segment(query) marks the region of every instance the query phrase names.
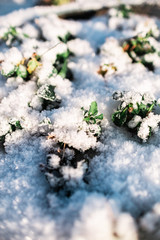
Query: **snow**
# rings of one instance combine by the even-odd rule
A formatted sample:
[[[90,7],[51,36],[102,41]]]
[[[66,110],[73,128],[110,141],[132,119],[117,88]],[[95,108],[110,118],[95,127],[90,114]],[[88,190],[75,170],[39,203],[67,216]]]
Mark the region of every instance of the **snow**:
[[[145,140],[149,125],[155,132],[147,142],[143,143],[133,134],[126,129],[117,127],[111,120],[111,115],[118,108],[118,103],[111,98],[114,91],[126,91],[125,100],[126,104],[133,102],[136,109],[136,102],[140,102],[144,93],[144,104],[154,101],[160,97],[159,82],[160,74],[158,61],[160,57],[153,54],[154,72],[149,71],[140,63],[133,63],[126,52],[121,47],[123,40],[142,31],[147,32],[150,25],[157,36],[157,28],[160,24],[158,19],[132,14],[130,19],[125,21],[126,27],[120,29],[117,19],[104,16],[95,17],[87,21],[62,20],[54,14],[64,10],[64,6],[61,7],[36,7],[11,13],[5,16],[0,17],[0,28],[7,27],[10,22],[32,36],[28,39],[22,39],[22,43],[10,48],[2,42],[0,46],[0,59],[2,59],[0,81],[0,136],[6,134],[4,145],[0,145],[0,194],[1,198],[0,213],[0,240],[7,240],[39,240],[44,239],[51,240],[117,240],[137,240],[139,228],[146,233],[155,232],[160,220],[159,214],[160,190],[160,164],[159,160],[160,148],[160,133],[157,128],[160,117],[158,107],[155,114],[151,113],[144,119],[135,118],[128,123],[133,128],[137,122],[142,121],[138,134]],[[11,72],[20,62],[24,58],[29,59],[35,51],[41,56],[41,64],[31,76],[28,82],[17,76],[6,78],[2,76]],[[70,57],[68,65],[74,75],[72,81],[59,75],[50,76],[57,54],[65,52],[69,48],[75,55]],[[89,110],[92,101],[98,102],[98,114],[103,113],[103,119],[100,124],[102,133],[99,139],[95,134],[99,129],[99,125],[89,125],[85,122],[82,108]],[[56,106],[44,109],[42,100],[38,94],[41,88],[50,85],[55,86],[56,97],[60,100]],[[104,64],[113,64],[118,70],[111,73],[107,71],[104,77],[98,74],[99,67]],[[68,31],[77,37],[66,44],[60,44],[53,48],[59,41],[57,36],[64,36]],[[105,3],[109,5],[112,1],[88,1],[82,9],[93,8],[97,8]],[[20,121],[22,128],[8,134],[11,120]],[[150,40],[155,48],[160,50],[160,42],[152,37]],[[82,6],[83,0],[67,6]],[[156,236],[160,237],[159,231]]]

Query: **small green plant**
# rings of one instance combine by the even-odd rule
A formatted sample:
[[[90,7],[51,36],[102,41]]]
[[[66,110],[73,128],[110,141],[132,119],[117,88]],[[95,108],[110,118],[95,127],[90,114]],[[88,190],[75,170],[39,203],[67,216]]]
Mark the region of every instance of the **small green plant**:
[[[60,54],[57,54],[55,62],[53,65],[52,75],[51,73],[50,77],[54,75],[54,74],[59,75],[63,78],[67,78],[70,79],[72,78],[72,74],[69,68],[68,67],[68,60],[70,56],[73,56],[73,54],[68,48],[67,51]]]
[[[18,41],[16,42],[21,42],[23,38],[29,38],[29,36],[27,34],[18,32],[17,28],[13,26],[10,26],[6,31],[3,36],[0,37],[1,39],[5,41],[7,45],[11,45],[15,42]]]
[[[6,128],[6,132],[2,132],[4,133],[0,136],[0,140],[3,144],[5,142],[5,138],[7,135],[12,133],[13,132],[17,130],[21,130],[23,129],[19,120],[13,119],[12,119],[8,122],[7,126],[8,125]]]
[[[59,36],[58,35],[58,39],[62,42],[66,44],[71,40],[75,39],[75,38],[70,32],[66,32],[68,33],[64,36],[63,37]]]
[[[84,111],[84,117],[83,121],[85,121],[89,124],[98,124],[102,119],[103,121],[103,114],[98,115],[98,109],[97,102],[95,101],[91,103],[89,110],[85,110],[83,107],[80,109]]]
[[[41,86],[38,90],[35,96],[36,98],[38,97],[40,101],[38,101],[39,105],[42,105],[40,106],[42,107],[38,106],[38,109],[43,109],[41,110],[47,109],[47,110],[58,107],[61,102],[61,99],[58,99],[55,93],[55,86],[47,84],[45,84]],[[33,98],[31,102],[28,103],[28,106],[34,108],[33,106],[34,98]]]
[[[152,132],[157,128],[158,124],[160,121],[160,115],[154,115],[153,110],[155,106],[159,105],[157,101],[151,96],[147,93],[142,95],[138,93],[130,92],[115,92],[113,95],[113,99],[119,101],[120,101],[120,103],[116,110],[112,115],[112,120],[118,127],[124,126],[128,128],[137,134],[141,139],[145,141],[150,137]]]
[[[156,50],[150,43],[148,39],[151,35],[150,31],[145,37],[139,35],[124,42],[123,45],[123,50],[128,53],[129,57],[131,58],[133,63],[137,63],[138,62],[142,63],[145,67],[152,71],[154,70],[154,67],[153,62],[152,62],[145,60],[145,56],[148,54],[157,52],[156,51]]]
[[[90,106],[89,110],[85,110],[83,107],[81,109],[83,112],[84,117],[83,120],[84,121],[90,126],[89,129],[90,132],[93,133],[94,136],[99,136],[101,132],[101,122],[103,119],[103,114],[98,114],[98,109],[97,102],[95,101],[93,101]],[[93,126],[94,125],[96,126]]]
[[[117,71],[117,67],[112,63],[108,64],[104,64],[100,66],[97,72],[97,73],[103,77],[105,77],[106,74],[109,73],[107,74],[111,73],[109,74],[116,72]]]
[[[130,6],[124,4],[120,4],[120,5],[116,7],[117,12],[117,16],[119,17],[128,18],[130,17],[130,13],[132,13],[133,12]]]

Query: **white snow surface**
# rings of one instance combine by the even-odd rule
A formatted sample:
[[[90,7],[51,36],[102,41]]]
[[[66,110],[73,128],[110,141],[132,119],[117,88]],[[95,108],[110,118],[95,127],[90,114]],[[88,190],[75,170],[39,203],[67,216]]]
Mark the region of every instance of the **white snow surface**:
[[[73,74],[73,81],[57,76],[48,77],[51,72],[57,53],[62,53],[67,47],[61,44],[42,56],[42,66],[35,71],[38,80],[33,77],[30,81],[26,82],[18,78],[6,79],[0,74],[0,132],[5,133],[8,128],[7,122],[13,119],[17,119],[21,122],[22,130],[18,130],[6,136],[5,143],[0,150],[0,240],[58,240],[138,240],[138,225],[136,221],[143,213],[140,223],[141,229],[149,231],[154,230],[159,222],[160,182],[160,134],[158,130],[146,143],[142,143],[133,135],[124,128],[115,127],[111,119],[111,115],[117,107],[117,103],[112,98],[112,92],[117,91],[133,91],[143,93],[148,92],[158,99],[160,95],[160,90],[159,86],[160,76],[159,64],[155,65],[155,72],[150,72],[140,63],[133,64],[127,54],[123,52],[120,45],[122,40],[139,33],[144,25],[148,29],[148,25],[143,24],[151,18],[143,16],[132,15],[126,29],[117,30],[117,21],[109,25],[107,16],[96,17],[92,19],[83,21],[65,20],[59,19],[53,12],[63,11],[63,7],[45,8],[31,8],[0,17],[0,28],[5,27],[11,24],[20,27],[24,24],[23,29],[33,29],[32,38],[25,40],[15,48],[9,49],[3,42],[0,46],[0,59],[4,60],[1,67],[6,71],[12,69],[13,64],[18,64],[22,57],[29,57],[36,50],[38,54],[42,54],[58,42],[58,35],[62,36],[69,31],[76,36],[75,40],[70,41],[67,46],[75,55],[69,59],[69,66]],[[65,195],[65,188],[59,193],[53,188],[55,181],[48,173],[48,181],[38,165],[45,164],[49,153],[51,157],[49,163],[50,167],[58,167],[60,159],[58,156],[50,153],[54,147],[54,141],[64,142],[82,153],[91,148],[95,152],[90,160],[86,183],[82,180],[85,167],[79,164],[77,170],[63,165],[62,172],[65,180],[69,180],[68,186],[72,187],[73,193],[69,197]],[[102,135],[98,141],[94,135],[88,135],[81,108],[88,109],[92,101],[97,101],[99,113],[103,113],[104,117],[102,124]],[[39,99],[35,98],[37,90],[36,80],[39,85],[46,83],[56,85],[55,91],[62,101],[59,108],[47,110],[38,109]],[[113,63],[117,68],[116,72],[103,78],[97,71],[102,63]],[[111,1],[87,1],[85,8],[97,7],[106,3],[110,5]],[[160,25],[159,19],[152,18],[150,23],[156,31],[155,24]],[[74,156],[74,151],[66,149],[68,158]],[[160,49],[160,42],[152,40],[154,46]],[[36,107],[30,108],[28,103],[33,101]],[[44,119],[50,119],[51,125],[44,123]],[[84,4],[83,0],[78,0],[80,6]],[[155,55],[154,61],[155,63],[160,59]],[[149,219],[154,219],[151,225]],[[50,187],[49,176],[52,183]],[[54,137],[49,139],[48,135]],[[41,40],[40,35],[44,36]]]

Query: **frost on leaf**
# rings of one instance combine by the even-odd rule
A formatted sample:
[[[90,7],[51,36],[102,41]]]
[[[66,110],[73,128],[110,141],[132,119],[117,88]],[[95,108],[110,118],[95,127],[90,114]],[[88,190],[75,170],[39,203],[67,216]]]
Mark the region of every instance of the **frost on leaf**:
[[[56,99],[56,95],[54,89],[55,91],[55,86],[50,85],[46,84],[47,85],[43,85],[42,88],[41,86],[37,92],[38,97],[39,97],[41,98],[52,102],[53,101]]]

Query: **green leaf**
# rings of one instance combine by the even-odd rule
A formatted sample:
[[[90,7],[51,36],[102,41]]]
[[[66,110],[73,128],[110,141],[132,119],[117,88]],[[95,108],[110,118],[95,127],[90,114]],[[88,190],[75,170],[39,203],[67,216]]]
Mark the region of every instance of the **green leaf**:
[[[101,114],[97,116],[94,118],[97,119],[103,120],[103,114]]]
[[[118,126],[123,126],[126,122],[127,118],[127,114],[128,108],[126,108],[122,111],[118,111],[113,114],[112,115],[112,121]]]
[[[29,38],[29,35],[25,33],[23,33],[23,35],[25,38]]]
[[[85,121],[88,123],[89,123],[90,119],[90,117],[86,117],[82,120]]]
[[[27,70],[25,66],[20,64],[17,68],[17,72],[16,70],[17,76],[21,77],[25,79],[26,78],[28,74]]]
[[[88,115],[96,115],[98,112],[97,102],[95,101],[91,103],[90,108],[88,113],[90,114]]]
[[[18,67],[14,67],[9,73],[5,73],[3,69],[2,68],[1,74],[6,77],[11,77],[15,75],[17,68]]]
[[[60,54],[57,54],[55,63],[53,65],[53,69],[52,73],[54,74],[54,73],[58,74],[62,76],[62,78],[65,78],[71,75],[69,70],[68,67],[68,59],[72,54],[68,48],[67,51]]]
[[[64,37],[58,36],[58,39],[62,42],[66,44],[67,42],[74,39],[75,37],[69,32],[67,32],[67,33]]]
[[[68,69],[67,66],[67,62],[66,60],[62,66],[61,70],[60,70],[59,74],[62,78],[66,78],[67,73]]]
[[[43,99],[48,100],[52,102],[56,99],[56,95],[54,89],[55,91],[55,86],[50,85],[46,84],[46,85],[41,86],[37,92],[38,97],[42,98]]]
[[[19,120],[15,120],[17,121],[13,121],[9,122],[9,123],[11,127],[11,131],[13,132],[19,129],[20,130],[22,130],[23,129],[21,125]]]

